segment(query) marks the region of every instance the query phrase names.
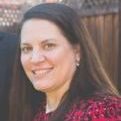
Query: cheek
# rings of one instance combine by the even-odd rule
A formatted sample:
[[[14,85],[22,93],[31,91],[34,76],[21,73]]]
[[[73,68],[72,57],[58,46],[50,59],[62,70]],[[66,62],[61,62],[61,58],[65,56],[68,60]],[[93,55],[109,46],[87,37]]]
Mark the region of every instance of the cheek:
[[[57,50],[53,52],[51,56],[49,56],[53,58],[53,62],[54,62],[61,66],[62,65],[68,65],[69,63],[73,63],[73,62],[75,59],[75,54],[73,50],[70,46],[66,46],[68,44],[65,44],[65,46],[61,47]]]
[[[26,69],[27,66],[28,68],[29,60],[28,56],[22,55],[21,56],[21,62],[24,69]]]
[[[53,63],[55,63],[58,68],[58,69],[62,72],[60,73],[65,72],[70,70],[71,72],[70,68],[71,69],[73,70],[73,66],[75,69],[75,55],[74,54],[71,50],[67,49],[69,50],[64,49],[63,50],[57,53],[53,54],[54,58],[53,56]]]
[[[69,85],[73,77],[74,73],[76,69],[75,63],[74,60],[74,56],[70,54],[64,54],[63,56],[59,56],[58,59],[56,57],[56,67],[55,72],[53,77],[54,79],[57,83],[57,85],[61,85],[65,84],[65,83]]]

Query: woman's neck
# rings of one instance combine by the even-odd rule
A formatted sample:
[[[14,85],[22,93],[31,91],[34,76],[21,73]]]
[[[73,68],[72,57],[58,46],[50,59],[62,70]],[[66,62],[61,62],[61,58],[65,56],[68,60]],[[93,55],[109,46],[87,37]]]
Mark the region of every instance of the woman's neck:
[[[46,108],[46,113],[52,112],[55,111],[60,103],[62,96],[57,95],[59,96],[55,95],[49,95],[48,93],[47,97]]]
[[[69,88],[70,86],[70,82],[72,81],[66,81],[66,83],[65,83],[59,87],[50,91],[50,90],[44,94],[46,94],[46,113],[52,112],[56,110],[60,104],[62,100],[62,99]]]
[[[60,90],[47,93],[46,94],[46,113],[52,112],[56,110],[60,104],[62,100],[63,96],[64,97],[66,91],[67,93],[67,88],[65,91],[62,89]]]

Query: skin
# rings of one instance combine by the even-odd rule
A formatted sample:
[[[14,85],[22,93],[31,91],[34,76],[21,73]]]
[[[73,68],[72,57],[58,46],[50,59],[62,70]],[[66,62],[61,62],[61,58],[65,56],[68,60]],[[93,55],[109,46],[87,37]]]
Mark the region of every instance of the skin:
[[[30,80],[33,86],[36,90],[41,91],[45,93],[47,98],[46,112],[50,112],[56,109],[63,95],[69,88],[70,83],[72,79],[76,69],[76,63],[80,58],[79,47],[75,45],[73,47],[63,35],[59,28],[53,23],[49,21],[45,20],[37,19],[32,19],[27,21],[26,21],[23,26],[21,32],[21,62],[25,72]]]

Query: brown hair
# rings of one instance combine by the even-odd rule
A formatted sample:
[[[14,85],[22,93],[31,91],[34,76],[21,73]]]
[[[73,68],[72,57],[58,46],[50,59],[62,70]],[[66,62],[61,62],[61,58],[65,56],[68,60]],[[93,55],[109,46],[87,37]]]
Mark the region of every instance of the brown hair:
[[[72,105],[75,99],[82,99],[80,98],[86,99],[90,97],[96,92],[103,92],[109,94],[118,95],[118,93],[107,74],[102,64],[95,46],[92,39],[83,23],[80,19],[80,18],[74,10],[66,5],[54,3],[49,3],[45,4],[41,4],[34,7],[33,7],[25,13],[22,23],[22,26],[27,20],[34,19],[44,19],[52,22],[58,26],[62,32],[63,34],[72,45],[76,44],[80,45],[81,49],[82,59],[80,60],[80,64],[76,71],[76,72],[71,83],[70,88],[66,93],[63,98],[61,103],[57,110],[54,112],[57,114],[52,117],[51,121],[63,121],[64,116],[69,109],[70,105]],[[23,71],[20,61],[20,49],[18,45],[18,52],[14,70],[14,77],[12,81],[10,96],[10,112],[9,121],[31,121],[35,113],[35,109],[37,108],[38,104],[38,102],[40,102],[45,99],[44,93],[40,92],[39,93],[39,94],[34,90]]]

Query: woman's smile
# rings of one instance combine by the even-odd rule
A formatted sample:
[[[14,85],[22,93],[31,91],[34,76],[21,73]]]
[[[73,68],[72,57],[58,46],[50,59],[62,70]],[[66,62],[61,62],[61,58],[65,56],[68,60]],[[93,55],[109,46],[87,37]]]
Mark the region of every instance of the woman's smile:
[[[48,75],[48,73],[49,75],[51,71],[52,73],[53,68],[39,68],[41,69],[36,69],[32,70],[33,75],[34,77],[39,79],[44,77]]]

